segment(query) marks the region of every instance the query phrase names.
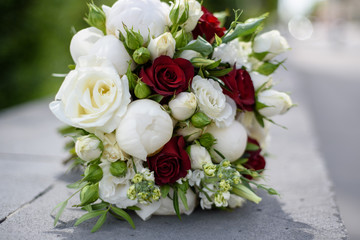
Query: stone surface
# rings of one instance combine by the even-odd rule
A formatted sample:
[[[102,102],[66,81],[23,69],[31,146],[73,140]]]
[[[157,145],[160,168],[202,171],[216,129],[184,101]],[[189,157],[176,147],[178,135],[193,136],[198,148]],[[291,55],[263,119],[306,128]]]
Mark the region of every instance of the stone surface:
[[[267,183],[279,191],[282,197],[273,197],[259,191],[264,200],[258,205],[249,202],[242,207],[231,212],[223,211],[202,211],[198,209],[190,216],[186,216],[180,221],[174,216],[155,216],[145,223],[136,216],[132,216],[137,227],[135,231],[125,222],[121,222],[111,217],[99,232],[91,235],[90,231],[96,220],[87,221],[77,227],[73,227],[74,222],[84,212],[67,208],[56,228],[53,227],[53,217],[49,214],[54,206],[71,195],[72,191],[64,187],[77,177],[73,175],[63,175],[66,169],[59,164],[64,140],[56,135],[55,128],[60,123],[48,113],[47,102],[38,102],[0,114],[2,141],[7,147],[1,146],[0,153],[1,174],[6,184],[2,186],[0,206],[6,206],[17,199],[22,199],[2,214],[10,214],[0,225],[0,239],[163,239],[347,239],[347,234],[334,201],[334,197],[324,164],[319,154],[316,141],[306,107],[298,107],[275,121],[288,127],[288,131],[278,127],[272,129],[272,140],[269,150],[272,155],[268,160],[268,170],[266,174]],[[284,89],[293,91],[295,102],[301,102],[307,95],[298,91],[297,78],[281,85]],[[31,136],[37,133],[36,128],[41,128],[40,132],[46,136],[46,140],[41,138],[37,142]],[[22,138],[20,130],[16,136],[11,135],[13,129],[22,129],[26,135]],[[27,195],[18,189],[23,183],[31,194]],[[18,117],[29,117],[29,122],[25,123],[19,120]],[[280,76],[285,79],[291,77],[287,72]],[[77,202],[75,197],[69,206]]]

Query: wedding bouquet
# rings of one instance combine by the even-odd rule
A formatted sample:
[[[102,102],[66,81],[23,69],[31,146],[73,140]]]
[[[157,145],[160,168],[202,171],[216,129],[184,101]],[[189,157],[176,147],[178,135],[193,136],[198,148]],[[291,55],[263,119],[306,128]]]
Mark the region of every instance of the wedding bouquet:
[[[77,190],[70,198],[56,206],[55,226],[70,199],[79,192],[80,202],[76,206],[88,212],[78,219],[75,225],[92,218],[100,217],[92,231],[98,230],[109,214],[126,221],[134,227],[129,211],[135,211],[144,221],[154,215],[172,215],[191,214],[199,203],[202,209],[240,207],[246,199],[256,203],[261,201],[254,191],[253,187],[262,189],[273,195],[278,194],[275,190],[257,182],[265,168],[264,149],[266,145],[271,117],[287,112],[293,104],[288,94],[273,90],[272,73],[284,63],[273,58],[289,49],[287,42],[277,30],[260,34],[267,14],[240,23],[240,12],[235,10],[235,19],[227,30],[222,25],[226,13],[211,13],[196,0],[177,0],[169,5],[158,0],[118,0],[112,7],[104,6],[100,8],[91,2],[86,20],[90,27],[77,32],[71,40],[70,51],[75,64],[69,66],[70,70],[50,107],[54,115],[68,126],[59,131],[66,136],[70,136],[75,140],[66,145],[72,155],[73,165],[81,166],[84,171],[82,180],[67,186]]]

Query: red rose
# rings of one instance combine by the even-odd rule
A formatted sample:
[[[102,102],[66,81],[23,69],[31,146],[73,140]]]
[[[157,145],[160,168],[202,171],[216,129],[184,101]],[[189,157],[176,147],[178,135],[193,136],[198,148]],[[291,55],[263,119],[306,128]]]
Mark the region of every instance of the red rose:
[[[174,183],[180,178],[184,178],[187,174],[187,170],[191,169],[191,163],[188,155],[184,148],[186,147],[184,138],[182,136],[178,136],[172,138],[163,148],[159,153],[151,157],[147,157],[147,162],[150,170],[154,171],[155,181],[157,185],[161,185]]]
[[[221,78],[229,90],[224,87],[223,92],[234,100],[239,108],[243,110],[252,111],[254,110],[255,100],[255,90],[251,78],[249,74],[246,70],[238,69],[234,68],[228,75],[221,77]]]
[[[184,91],[188,89],[190,82],[194,76],[194,69],[190,61],[181,58],[173,59],[167,56],[160,56],[154,60],[152,66],[146,68],[142,68],[139,76],[141,77],[143,82],[149,86],[157,93],[164,96],[170,96]]]
[[[255,145],[259,146],[259,149],[255,151],[246,151],[245,155],[248,157],[248,161],[244,164],[245,167],[249,169],[254,170],[256,171],[265,169],[266,163],[265,159],[264,158],[260,153],[261,153],[261,149],[259,144],[255,139],[249,138],[248,139],[248,143],[251,143]],[[245,175],[246,178],[251,179],[252,179],[252,177],[248,175]]]
[[[199,21],[192,33],[195,40],[199,36],[204,37],[209,43],[213,42],[216,33],[219,37],[223,36],[226,29],[224,27],[220,27],[220,21],[210,12],[204,7],[202,7],[203,14],[199,20]]]

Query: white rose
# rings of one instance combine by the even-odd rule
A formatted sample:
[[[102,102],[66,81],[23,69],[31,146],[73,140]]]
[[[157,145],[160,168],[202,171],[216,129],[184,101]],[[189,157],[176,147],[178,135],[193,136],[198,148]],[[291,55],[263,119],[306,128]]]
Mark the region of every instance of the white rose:
[[[106,16],[106,25],[107,33],[115,36],[119,36],[119,31],[126,35],[123,25],[124,23],[130,30],[132,27],[135,32],[140,31],[140,33],[143,37],[146,43],[149,35],[157,37],[158,36],[165,32],[166,26],[170,25],[169,14],[170,10],[168,5],[159,1],[161,0],[119,0],[112,7],[102,6]]]
[[[267,32],[257,36],[254,40],[253,48],[254,52],[258,53],[269,52],[263,60],[265,61],[270,60],[276,56],[288,50],[289,48],[288,42],[286,40],[283,36],[281,36],[279,31],[275,30],[269,32]]]
[[[176,42],[171,33],[167,32],[154,39],[151,39],[149,44],[148,47],[148,51],[149,49],[151,56],[152,61],[160,56],[164,55],[168,56],[172,58],[174,56],[175,50]]]
[[[104,150],[102,156],[102,158],[107,160],[111,162],[114,162],[118,160],[124,161],[129,158],[128,157],[127,154],[122,151],[119,147],[116,140],[116,135],[113,133],[109,133],[111,134],[104,134],[101,136],[99,136],[100,140],[101,138],[103,142]],[[95,134],[97,134],[96,131]]]
[[[101,156],[102,152],[102,144],[100,140],[100,139],[93,135],[87,135],[78,138],[75,145],[75,151],[79,158],[85,161],[92,161],[99,158]]]
[[[265,87],[270,87],[272,84],[272,77],[270,76],[266,76],[261,74],[257,72],[251,72],[249,73],[254,86],[255,90],[259,89],[260,87],[266,83]]]
[[[276,115],[283,114],[289,110],[289,109],[292,105],[292,101],[289,95],[283,92],[279,92],[275,90],[265,90],[267,91],[260,92],[258,95],[258,101],[268,106],[259,110],[260,114],[261,114],[266,117],[272,117]]]
[[[104,57],[110,60],[113,64],[120,75],[122,75],[126,74],[129,65],[128,61],[132,61],[132,64],[131,69],[133,70],[136,66],[132,60],[132,59],[126,50],[123,44],[120,40],[113,36],[112,35],[108,35],[98,40],[91,48],[89,52],[90,55],[95,55],[100,57]]]
[[[187,142],[191,142],[195,140],[200,137],[203,132],[203,130],[198,128],[195,128],[190,122],[189,124],[183,123],[179,123],[179,127],[177,131],[177,134],[183,136]]]
[[[182,16],[185,10],[185,4],[187,3],[189,6],[189,17],[183,25],[185,31],[187,32],[191,32],[195,28],[198,23],[198,21],[203,14],[202,10],[201,9],[201,4],[196,0],[177,0],[175,3],[175,8],[179,8],[179,18]]]
[[[90,132],[94,132],[95,129],[107,133],[113,132],[118,125],[122,116],[124,115],[130,102],[130,95],[129,91],[128,80],[126,76],[120,78],[116,70],[111,63],[106,59],[93,56],[84,56],[79,58],[78,64],[75,70],[71,71],[66,77],[55,98],[56,100],[50,103],[50,109],[57,118],[67,124],[76,127],[85,129]]]
[[[126,114],[122,119],[118,126],[116,133],[118,143],[121,149],[130,155],[134,156],[143,160],[146,160],[147,155],[152,154],[159,150],[162,147],[171,139],[173,131],[173,125],[172,120],[168,113],[163,110],[161,105],[154,101],[145,99],[132,102],[129,106]]]
[[[210,164],[212,163],[210,154],[209,153],[205,148],[199,145],[195,144],[190,146],[190,153],[191,165],[191,169],[195,170],[196,169],[202,169],[202,166],[209,163]]]
[[[110,172],[110,166],[111,162],[104,161],[99,165],[103,171],[103,177],[99,183],[99,195],[101,199],[112,204],[116,204],[117,207],[121,208],[125,208],[137,204],[137,200],[130,200],[127,196],[127,191],[131,184],[130,180],[134,177],[135,173],[132,161],[127,161],[127,166],[128,170],[125,177],[117,177],[113,176]],[[142,161],[138,159],[134,159],[137,171],[141,171],[143,169],[142,165]]]
[[[195,76],[192,83],[192,89],[197,99],[197,101],[201,111],[207,115],[207,116],[215,121],[216,125],[220,127],[224,127],[229,126],[233,122],[236,112],[236,104],[231,98],[227,97],[223,94],[222,89],[218,83],[211,79],[204,79],[199,76]]]
[[[197,106],[196,97],[193,93],[185,92],[181,92],[181,93],[177,95],[174,99],[169,102],[169,108],[170,106],[172,116],[176,119],[180,121],[181,121],[185,120],[189,118],[193,115],[195,111]]]
[[[266,144],[269,139],[269,128],[270,124],[268,121],[264,120],[264,128],[259,124],[253,112],[242,112],[238,117],[238,121],[242,122],[241,123],[246,129],[249,136],[250,137],[258,141],[262,149],[265,149],[267,144]]]
[[[173,205],[173,200],[168,197],[164,198],[162,198],[158,201],[152,203],[148,205],[138,204],[137,206],[141,208],[141,210],[137,210],[136,212],[139,217],[143,220],[145,221],[149,219],[152,215],[176,215]],[[196,194],[194,194],[192,190],[188,189],[186,196],[189,210],[186,210],[182,202],[179,197],[179,208],[180,214],[184,214],[189,215],[193,212],[197,204],[196,199]],[[172,197],[173,191],[171,188],[169,193]]]
[[[247,45],[240,44],[239,40],[235,38],[235,40],[225,44],[224,43],[214,49],[213,58],[216,60],[220,60],[224,63],[229,63],[233,67],[236,63],[236,68],[239,69],[245,66],[245,67],[250,69],[251,65],[248,61],[248,57],[249,53],[245,47]]]
[[[244,127],[238,121],[234,121],[229,127],[224,128],[220,128],[215,125],[211,125],[211,126],[207,128],[206,132],[208,132],[212,134],[216,140],[216,142],[212,149],[212,155],[215,157],[215,162],[219,163],[223,160],[222,157],[217,154],[213,149],[215,149],[222,154],[225,158],[231,162],[235,161],[241,157],[245,151],[247,143],[247,133]]]
[[[235,208],[243,206],[243,205],[246,201],[246,200],[234,194],[230,194],[230,197],[228,201],[228,204],[230,208]]]
[[[100,30],[94,27],[88,27],[90,28],[83,29],[75,34],[72,39],[70,45],[70,52],[73,59],[75,63],[77,63],[79,57],[84,56],[89,54],[90,50],[95,43],[101,38],[104,36],[103,32]]]
[[[195,51],[191,50],[185,50],[183,51],[182,51],[179,57],[179,58],[183,58],[189,60],[189,61],[193,58],[197,57],[201,57],[201,54]],[[191,43],[190,41],[189,44]]]

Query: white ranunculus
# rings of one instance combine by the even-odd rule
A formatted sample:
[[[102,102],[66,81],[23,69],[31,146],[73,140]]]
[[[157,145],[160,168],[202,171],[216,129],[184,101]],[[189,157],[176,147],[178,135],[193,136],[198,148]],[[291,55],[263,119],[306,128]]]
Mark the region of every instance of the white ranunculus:
[[[195,111],[197,106],[196,97],[193,93],[185,92],[181,92],[181,93],[177,95],[174,99],[169,102],[169,108],[170,106],[172,116],[176,119],[180,121],[183,121],[189,118],[193,115]]]
[[[65,79],[56,96],[54,101],[50,103],[50,109],[58,119],[69,125],[84,129],[90,132],[97,130],[109,133],[115,130],[119,123],[121,118],[125,113],[130,102],[130,95],[129,91],[128,80],[126,76],[120,78],[116,70],[108,59],[92,56],[85,56],[80,57],[76,69],[70,72]]]
[[[102,159],[102,163],[99,165],[103,171],[103,177],[99,184],[99,197],[103,200],[110,203],[115,205],[120,208],[125,208],[129,206],[137,205],[137,200],[130,200],[127,196],[127,191],[131,184],[130,180],[134,177],[135,173],[132,161],[127,161],[127,169],[128,167],[127,174],[123,177],[117,177],[113,176],[110,172],[110,166],[111,162]],[[142,161],[138,159],[134,159],[135,164],[137,171],[141,171],[143,169],[142,165]]]
[[[266,87],[270,87],[272,84],[272,77],[270,76],[266,76],[261,74],[257,72],[250,72],[250,76],[254,86],[255,90],[259,89],[263,84],[268,83],[264,86]]]
[[[172,58],[174,56],[175,50],[176,42],[171,33],[167,32],[155,38],[150,40],[150,42],[148,46],[148,51],[149,49],[151,56],[152,61],[160,56],[164,55],[168,56]]]
[[[145,160],[148,155],[156,152],[162,147],[171,139],[173,131],[173,123],[171,118],[168,113],[163,110],[161,105],[154,101],[146,99],[143,99],[132,102],[128,107],[128,109],[125,115],[120,122],[116,131],[117,141],[121,149],[130,155],[134,156],[143,160]]]
[[[101,133],[97,134],[96,130],[95,133],[103,142],[104,150],[103,149],[102,159],[106,159],[107,161],[114,162],[118,160],[124,161],[129,158],[128,157],[127,154],[122,151],[118,145],[116,140],[116,136],[114,133],[104,134],[101,135]]]
[[[195,128],[190,122],[189,124],[183,123],[179,123],[179,127],[177,131],[177,134],[183,136],[187,142],[191,142],[195,140],[200,137],[203,132],[203,130],[198,128]]]
[[[72,39],[70,45],[70,52],[73,59],[76,64],[78,62],[78,58],[82,56],[88,55],[92,47],[98,40],[104,36],[103,32],[100,30],[94,27],[91,27],[83,29],[75,34]]]
[[[287,40],[282,36],[281,35],[279,31],[275,30],[269,32],[267,32],[257,36],[254,40],[253,48],[254,52],[259,53],[268,52],[268,53],[264,59],[264,61],[270,60],[276,56],[288,50],[289,46]]]
[[[146,43],[149,35],[157,37],[158,36],[165,32],[166,26],[170,25],[169,15],[170,9],[168,4],[160,2],[160,0],[119,0],[112,7],[102,6],[106,16],[106,26],[107,34],[111,34],[117,37],[119,36],[119,31],[121,31],[126,37],[126,33],[124,29],[123,24],[125,24],[130,30],[132,27],[135,32],[140,31],[140,33],[143,37]]]
[[[205,148],[199,145],[195,144],[190,146],[190,155],[191,165],[191,169],[195,170],[198,169],[202,169],[202,166],[209,163],[210,164],[212,163],[210,154],[209,153]]]
[[[202,10],[201,9],[201,4],[196,0],[177,0],[175,3],[175,8],[179,8],[179,18],[182,16],[185,10],[185,4],[187,3],[189,6],[189,17],[183,25],[185,31],[187,32],[191,32],[195,28],[198,23],[198,21],[203,14]]]
[[[179,58],[183,58],[189,60],[189,61],[193,58],[197,57],[201,57],[201,54],[195,51],[191,50],[185,50],[183,51],[182,51],[179,57]],[[191,43],[190,41],[189,45]]]
[[[164,198],[162,198],[158,201],[152,203],[148,205],[138,204],[137,206],[141,208],[141,210],[137,210],[136,212],[141,219],[145,221],[149,219],[152,215],[176,215],[176,213],[173,206],[173,200],[168,197]],[[196,198],[196,194],[194,194],[192,190],[188,189],[186,196],[189,210],[186,210],[182,202],[179,197],[179,206],[180,214],[184,214],[189,215],[193,212],[197,204]],[[173,191],[171,188],[169,193],[172,197]]]
[[[230,197],[228,201],[228,206],[231,208],[235,208],[243,206],[243,205],[246,201],[246,200],[234,194],[230,194]]]
[[[199,76],[195,76],[192,83],[192,89],[197,99],[197,101],[201,111],[206,114],[209,118],[213,119],[217,126],[221,127],[225,127],[230,125],[233,121],[236,113],[236,104],[231,98],[227,97],[223,94],[222,89],[218,83],[211,79],[205,79]]]
[[[250,69],[251,65],[248,61],[248,57],[249,53],[246,47],[246,45],[240,43],[238,39],[236,39],[226,44],[222,44],[214,49],[213,58],[216,60],[220,60],[224,63],[229,63],[233,67],[236,63],[236,68],[239,69],[245,66],[245,67]]]
[[[215,125],[211,125],[211,126],[207,128],[206,132],[211,133],[216,140],[216,142],[212,149],[212,154],[215,158],[215,162],[219,163],[223,160],[222,157],[217,154],[213,149],[215,149],[222,154],[225,158],[231,162],[235,161],[240,158],[243,154],[246,148],[247,142],[247,133],[244,127],[238,121],[234,121],[231,125],[225,128],[220,128]]]
[[[79,158],[85,161],[92,161],[97,159],[101,156],[102,152],[102,144],[100,140],[100,139],[93,135],[87,135],[78,138],[75,145],[75,151]]]
[[[289,109],[292,105],[292,101],[289,95],[283,92],[279,92],[275,90],[265,90],[267,91],[260,92],[258,95],[258,101],[268,106],[259,110],[260,114],[261,114],[266,117],[272,117],[276,115],[283,114],[289,110]]]
[[[243,112],[239,115],[237,120],[241,122],[241,123],[246,129],[249,136],[250,137],[258,141],[262,149],[265,149],[267,144],[266,144],[269,139],[269,128],[270,124],[268,121],[264,120],[264,128],[259,124],[253,112]]]
[[[115,37],[111,35],[108,35],[98,40],[91,48],[89,52],[90,55],[95,55],[100,57],[104,57],[110,60],[113,64],[120,75],[122,75],[126,74],[129,65],[129,61],[132,61],[132,71],[136,66],[132,60],[132,59],[126,50],[123,44],[120,40]]]

